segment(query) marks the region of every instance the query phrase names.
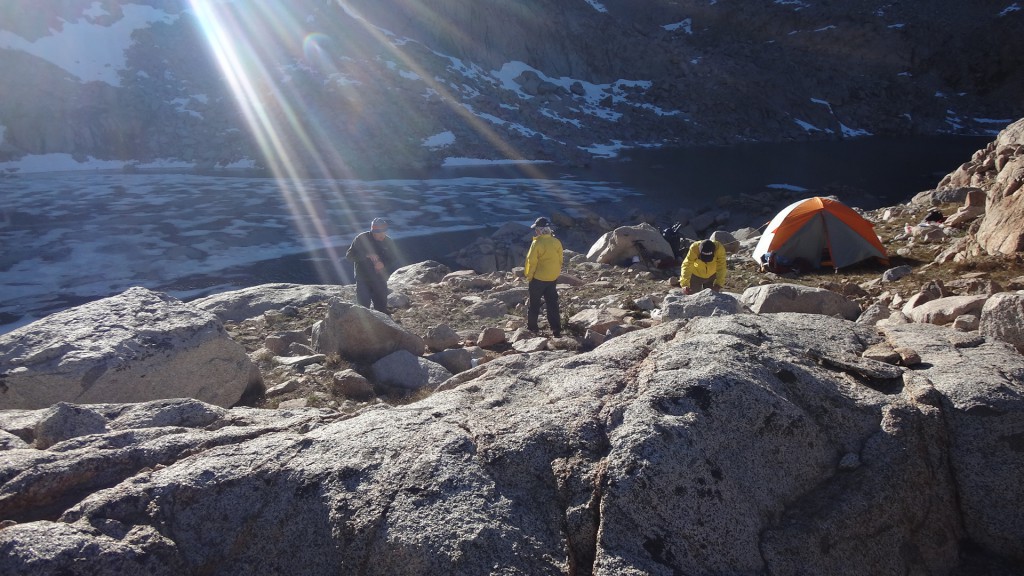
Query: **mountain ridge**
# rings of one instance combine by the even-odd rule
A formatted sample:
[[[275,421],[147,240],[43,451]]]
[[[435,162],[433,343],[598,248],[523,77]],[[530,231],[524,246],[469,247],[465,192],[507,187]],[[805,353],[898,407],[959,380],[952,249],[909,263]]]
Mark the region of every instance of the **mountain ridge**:
[[[23,79],[0,86],[0,163],[32,155],[60,153],[135,164],[170,158],[204,168],[246,161],[271,170],[339,174],[362,167],[440,166],[450,157],[542,160],[581,165],[625,147],[826,139],[876,134],[990,134],[1024,114],[1023,40],[1013,33],[1023,14],[994,1],[970,5],[942,0],[916,12],[913,6],[867,2],[755,2],[739,8],[723,2],[556,2],[541,0],[511,4],[442,0],[419,3],[417,11],[401,2],[292,2],[287,12],[229,3],[207,6],[201,15],[176,0],[41,3],[30,21],[6,17],[0,27],[0,66],[8,77]],[[127,5],[148,6],[167,15],[134,31],[117,84],[77,80],[13,45],[27,46],[84,22],[107,27],[124,19]],[[447,135],[441,144],[428,143],[439,134]]]

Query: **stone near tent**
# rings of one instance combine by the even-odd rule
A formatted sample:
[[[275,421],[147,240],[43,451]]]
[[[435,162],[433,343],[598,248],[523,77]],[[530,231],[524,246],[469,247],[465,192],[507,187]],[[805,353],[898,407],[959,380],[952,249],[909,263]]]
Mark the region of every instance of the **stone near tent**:
[[[409,295],[404,290],[392,290],[387,297],[387,307],[390,309],[405,309],[411,306],[412,301]]]
[[[616,308],[606,308],[592,308],[581,311],[569,318],[569,324],[587,330],[603,334],[606,334],[610,327],[623,323],[625,317],[629,314],[628,311]]]
[[[281,331],[273,334],[265,338],[263,346],[275,355],[285,355],[291,345],[296,343],[307,344],[309,339],[304,332],[296,331]]]
[[[281,309],[287,306],[303,306],[335,297],[354,301],[354,286],[324,285],[306,285],[282,283],[270,283],[212,295],[188,302],[192,306],[213,313],[223,321],[232,321],[237,322],[258,316],[266,312]]]
[[[262,379],[241,345],[230,339],[219,319],[212,313],[195,308],[167,295],[136,286],[121,294],[62,311],[0,336],[0,366],[4,367],[0,379],[0,409],[47,407],[59,401],[81,403],[145,401],[162,398],[188,397],[223,406],[230,406],[238,402],[249,387],[261,385]]]
[[[970,331],[978,330],[980,323],[980,318],[976,315],[970,314],[967,314],[956,317],[951,325],[955,330],[967,332]]]
[[[451,272],[450,268],[443,264],[432,260],[428,260],[417,263],[404,266],[394,271],[391,275],[388,281],[388,286],[393,289],[400,287],[405,287],[418,286],[437,283],[443,280],[445,276]]]
[[[498,263],[495,241],[490,238],[477,238],[474,242],[466,246],[455,253],[449,255],[450,259],[460,266],[467,268],[478,274],[486,274],[503,268]]]
[[[856,320],[857,324],[874,325],[884,319],[889,318],[892,312],[887,305],[879,302],[875,302],[867,307]]]
[[[910,318],[910,312],[915,308],[927,302],[951,296],[954,295],[946,289],[943,282],[939,280],[933,280],[923,285],[919,291],[908,298],[906,302],[902,304],[901,311]]]
[[[371,383],[363,376],[350,368],[342,371],[335,372],[332,377],[333,387],[333,392],[337,395],[359,400],[373,397],[375,393]]]
[[[634,300],[632,304],[636,309],[650,312],[659,308],[661,302],[663,302],[663,297],[660,295],[654,294],[650,294]]]
[[[173,398],[129,405],[111,409],[105,406],[92,406],[110,420],[107,425],[109,430],[124,430],[148,428],[183,427],[203,427],[213,423],[228,415],[227,411],[223,408],[189,398]]]
[[[961,294],[984,294],[989,296],[1006,291],[1000,283],[995,281],[986,279],[969,277],[969,274],[959,278],[950,280],[944,283],[946,287],[954,292]]]
[[[719,230],[714,232],[710,235],[710,239],[722,243],[728,254],[734,254],[738,252],[741,246],[740,241],[728,232]]]
[[[884,282],[894,282],[913,273],[913,268],[908,265],[903,265],[885,270],[882,275],[881,280]]]
[[[425,346],[422,338],[404,329],[383,313],[335,298],[329,301],[325,318],[315,324],[312,329],[312,348],[320,354],[337,354],[344,358],[359,362],[372,363],[398,350],[405,350],[416,355],[422,354]]]
[[[964,201],[964,208],[982,208],[984,211],[987,201],[987,196],[984,190],[976,189],[970,189],[968,192]]]
[[[942,249],[936,256],[933,261],[934,263],[941,264],[962,260],[965,256],[966,251],[969,246],[969,237],[964,236],[959,238],[955,238],[952,242],[948,243],[946,248]]]
[[[461,343],[462,339],[460,335],[448,325],[444,324],[435,326],[429,328],[423,338],[425,344],[430,351],[438,352],[456,346]]]
[[[741,242],[745,242],[758,239],[761,233],[757,228],[746,227],[732,232],[732,236],[737,240]]]
[[[923,243],[939,243],[944,241],[947,237],[946,226],[940,225],[935,225],[927,223],[910,226],[909,232],[911,236],[915,241]]]
[[[710,212],[703,212],[690,219],[687,226],[693,229],[703,238],[703,233],[719,222],[718,214]]]
[[[952,186],[940,184],[938,188],[921,192],[914,196],[911,200],[912,204],[937,206],[943,204],[964,203],[970,191],[979,189],[966,186]]]
[[[767,284],[746,289],[739,301],[757,314],[791,312],[831,316],[854,320],[860,316],[861,310],[858,304],[832,291],[819,288],[789,284]]]
[[[465,348],[451,348],[428,355],[426,359],[439,364],[452,374],[457,374],[466,371],[473,367],[473,361],[474,357],[472,352]]]
[[[531,337],[514,341],[512,345],[515,351],[522,354],[526,354],[545,351],[549,349],[548,339],[544,337]]]
[[[482,330],[476,341],[478,347],[485,348],[490,348],[502,344],[506,342],[506,333],[502,328],[496,327],[487,327]]]
[[[327,358],[325,354],[315,354],[303,356],[274,356],[271,360],[275,365],[287,367],[297,371],[307,366],[325,363]]]
[[[576,225],[575,219],[570,215],[561,211],[555,210],[550,213],[552,224],[556,230],[561,229],[570,228]]]
[[[46,411],[45,415],[40,419],[35,428],[35,447],[39,449],[45,449],[67,439],[92,434],[98,434],[106,431],[107,420],[102,415],[86,406],[76,405],[64,402],[59,402]]]
[[[529,294],[529,288],[525,286],[519,286],[517,287],[492,291],[486,294],[486,299],[498,300],[507,307],[514,307],[527,301]]]
[[[488,278],[484,277],[472,270],[458,270],[445,275],[441,282],[451,285],[455,289],[466,291],[478,291],[491,289],[495,287],[495,282]]]
[[[947,217],[943,223],[946,226],[956,228],[963,228],[986,213],[986,209],[984,201],[984,193],[978,190],[976,194],[981,196],[981,201],[974,200],[975,204],[971,204],[972,196],[968,196],[968,204],[957,209],[954,213]]]
[[[590,330],[588,330],[584,333],[583,344],[589,348],[594,348],[603,344],[608,339],[607,335]]]
[[[888,342],[879,342],[867,347],[862,353],[861,356],[868,359],[895,365],[900,363],[901,357]]]
[[[472,315],[482,318],[497,318],[505,315],[508,311],[509,306],[500,300],[493,298],[485,298],[474,296],[462,297],[461,301],[466,305],[466,312]]]
[[[269,398],[282,395],[296,390],[300,387],[301,383],[298,379],[293,378],[285,382],[269,388],[265,392],[265,396]]]
[[[500,270],[509,270],[522,265],[531,242],[532,230],[525,225],[515,222],[509,222],[502,226],[489,237],[481,237],[459,250],[447,256],[461,267],[470,269],[477,274],[484,274]]]
[[[643,223],[635,226],[623,226],[602,235],[591,247],[587,254],[588,260],[599,263],[620,265],[626,262],[631,262],[634,256],[640,256],[637,245],[642,245],[649,255],[654,259],[667,258],[674,258],[672,248],[658,230],[649,224]]]
[[[288,347],[286,351],[287,355],[292,356],[307,356],[315,354],[315,352],[309,345],[298,342],[293,342]]]
[[[426,387],[436,387],[452,376],[451,372],[438,363],[410,353],[406,350],[399,350],[378,360],[371,365],[370,371],[373,381],[381,385],[408,390],[416,390]]]
[[[706,289],[691,295],[684,295],[678,292],[671,293],[665,298],[658,318],[662,321],[682,320],[702,316],[742,313],[746,311],[743,305],[734,294]]]
[[[984,295],[969,295],[967,296],[951,296],[928,301],[908,310],[904,307],[904,312],[913,322],[940,325],[951,324],[957,317],[968,314],[980,316],[984,305],[988,297]]]
[[[570,274],[562,273],[556,280],[557,285],[572,286],[582,286],[586,284],[586,282],[578,277]]]
[[[995,294],[986,301],[981,311],[979,329],[983,335],[1008,343],[1024,355],[1024,292]]]
[[[30,445],[17,436],[4,430],[0,430],[0,451],[29,449]],[[0,521],[0,526],[2,526],[4,522]]]

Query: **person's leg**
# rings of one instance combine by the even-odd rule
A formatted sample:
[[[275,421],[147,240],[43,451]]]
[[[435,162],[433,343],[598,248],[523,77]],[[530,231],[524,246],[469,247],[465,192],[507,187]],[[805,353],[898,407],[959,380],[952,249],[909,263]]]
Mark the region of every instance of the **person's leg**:
[[[560,337],[561,332],[559,304],[556,282],[549,282],[545,288],[544,296],[546,307],[547,317],[550,329],[555,337]]]
[[[535,332],[539,330],[538,321],[541,304],[541,300],[543,296],[544,288],[543,283],[537,280],[531,280],[529,284],[529,295],[527,319],[527,329]]]
[[[371,304],[371,296],[370,289],[365,279],[358,276],[356,278],[356,300],[359,305],[364,307],[369,308]]]
[[[369,283],[369,295],[375,309],[388,315],[387,300],[388,290],[386,282],[382,278],[376,277]]]
[[[691,292],[696,293],[709,288],[713,288],[714,284],[715,275],[709,278],[703,278],[693,275],[690,282]]]

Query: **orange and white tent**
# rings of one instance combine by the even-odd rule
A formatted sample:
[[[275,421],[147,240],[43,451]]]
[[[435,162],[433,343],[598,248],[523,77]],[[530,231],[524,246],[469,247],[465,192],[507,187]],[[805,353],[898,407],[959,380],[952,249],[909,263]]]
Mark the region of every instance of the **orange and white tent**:
[[[887,254],[876,234],[873,225],[852,209],[836,200],[820,197],[813,197],[793,203],[782,210],[769,222],[752,255],[759,264],[766,261],[765,255],[771,253],[784,260],[805,262],[815,268],[825,265],[838,269],[871,258],[876,258],[887,264]]]

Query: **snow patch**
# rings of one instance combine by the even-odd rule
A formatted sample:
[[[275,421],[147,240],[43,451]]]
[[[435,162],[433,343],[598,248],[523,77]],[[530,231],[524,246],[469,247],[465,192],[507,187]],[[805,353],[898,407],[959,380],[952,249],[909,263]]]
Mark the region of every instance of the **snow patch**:
[[[131,43],[132,34],[137,30],[146,28],[155,22],[173,23],[178,17],[149,6],[127,3],[122,5],[123,17],[109,26],[103,26],[92,23],[94,18],[108,15],[101,8],[101,4],[97,1],[85,15],[85,21],[65,22],[60,34],[42,37],[31,43],[12,32],[0,30],[0,49],[20,50],[43,59],[63,69],[83,81],[101,81],[116,86],[121,85],[118,72],[125,67],[125,51]],[[86,52],[81,49],[86,46],[90,47]]]
[[[692,18],[687,18],[679,22],[662,26],[664,30],[672,32],[677,31],[683,31],[684,33],[692,35],[693,34],[692,27]]]
[[[424,138],[422,142],[424,147],[435,149],[443,148],[454,144],[456,138],[453,132],[449,131],[446,131]]]

